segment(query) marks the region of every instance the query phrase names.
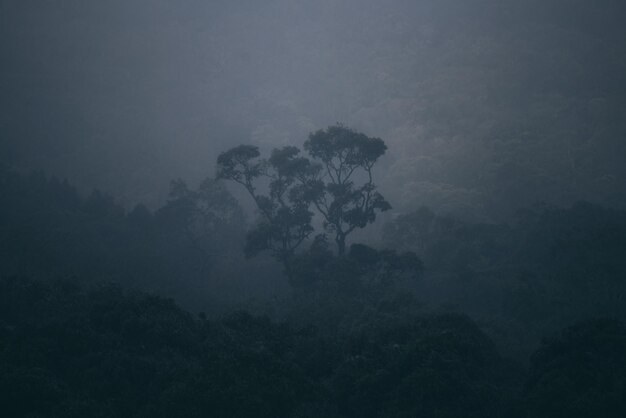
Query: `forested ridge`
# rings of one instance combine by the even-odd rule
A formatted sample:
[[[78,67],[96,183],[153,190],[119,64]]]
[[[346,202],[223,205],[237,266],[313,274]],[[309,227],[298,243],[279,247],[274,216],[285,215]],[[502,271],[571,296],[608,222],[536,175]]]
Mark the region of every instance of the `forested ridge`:
[[[626,418],[626,201],[626,1],[617,0],[223,0],[177,2],[173,0],[0,0],[0,416],[11,418],[119,417],[540,418]]]
[[[568,409],[570,416],[591,416],[601,409],[608,416],[620,416],[625,374],[620,367],[626,356],[622,282],[626,241],[626,213],[584,203],[565,209],[542,207],[521,211],[512,224],[475,224],[436,214],[425,207],[386,225],[383,242],[399,251],[415,251],[422,263],[417,276],[389,268],[390,251],[353,244],[343,258],[315,244],[299,256],[293,282],[271,285],[291,289],[270,304],[245,300],[229,301],[242,309],[235,314],[224,305],[212,306],[211,299],[219,299],[219,260],[237,256],[243,275],[258,275],[253,262],[241,257],[245,241],[237,202],[225,197],[226,190],[209,179],[196,189],[174,181],[171,202],[154,213],[141,206],[127,212],[104,193],[95,192],[85,198],[69,184],[40,174],[23,175],[4,170],[0,184],[4,202],[2,216],[1,366],[3,404],[17,417],[70,416],[424,416],[555,416]],[[219,196],[220,205],[209,213],[214,222],[198,222],[203,196]],[[174,301],[153,294],[169,287],[177,288],[179,297],[196,315],[179,308]],[[208,250],[220,247],[215,259],[196,254],[198,241]],[[257,280],[280,281],[280,268],[274,267]],[[186,276],[209,282],[204,295],[193,280],[185,281]]]

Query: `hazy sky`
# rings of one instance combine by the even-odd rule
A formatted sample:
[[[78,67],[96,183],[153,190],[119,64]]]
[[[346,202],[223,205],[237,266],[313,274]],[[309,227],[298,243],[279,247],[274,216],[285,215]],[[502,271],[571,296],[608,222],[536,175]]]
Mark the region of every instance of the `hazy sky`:
[[[553,196],[558,203],[584,198],[621,202],[624,173],[619,167],[624,128],[617,117],[624,106],[624,41],[619,38],[621,3],[607,0],[594,6],[578,0],[526,1],[462,0],[382,1],[368,0],[272,1],[74,0],[0,0],[0,160],[18,169],[40,168],[75,182],[84,188],[101,187],[128,204],[142,200],[154,206],[165,199],[169,180],[178,176],[193,182],[212,174],[217,153],[241,142],[252,143],[268,148],[288,143],[302,144],[310,131],[340,122],[384,138],[391,147],[380,174],[380,184],[403,211],[426,203],[447,211],[458,207],[471,212],[494,204],[493,193],[514,193],[524,205]]]

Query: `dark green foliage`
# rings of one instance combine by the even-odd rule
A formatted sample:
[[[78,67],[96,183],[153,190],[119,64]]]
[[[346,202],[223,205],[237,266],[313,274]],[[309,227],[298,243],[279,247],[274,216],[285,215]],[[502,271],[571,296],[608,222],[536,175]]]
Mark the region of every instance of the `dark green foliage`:
[[[217,160],[218,166],[217,178],[227,178],[240,183],[249,188],[253,180],[262,173],[263,167],[259,162],[253,161],[260,156],[258,148],[250,145],[240,145],[225,152],[219,155]]]
[[[4,413],[12,417],[68,417],[72,416],[133,417],[199,417],[208,416],[231,417],[291,417],[301,402],[318,402],[321,388],[300,368],[293,348],[302,337],[296,330],[245,314],[236,314],[219,321],[196,320],[176,306],[172,301],[139,293],[126,293],[115,287],[103,287],[87,292],[70,283],[60,282],[50,285],[11,277],[0,281],[0,330],[0,398]]]
[[[352,244],[349,253],[343,257],[334,255],[330,249],[325,235],[319,235],[315,240],[309,250],[295,256],[290,263],[292,285],[298,289],[325,288],[330,291],[329,286],[337,291],[349,293],[356,295],[362,291],[371,292],[388,291],[397,287],[416,281],[423,273],[423,265],[420,259],[412,252],[406,252],[399,254],[394,250],[384,250],[380,251],[362,244]]]
[[[626,406],[624,402],[626,395],[626,328],[622,322],[604,319],[583,322],[566,329],[559,335],[544,342],[542,346],[532,357],[531,376],[526,389],[525,401],[528,405],[530,416],[539,418],[560,416],[575,418],[589,418],[596,417],[617,418],[626,416]]]
[[[438,216],[426,209],[400,218],[386,230],[399,246],[398,250],[380,250],[354,243],[344,257],[334,255],[324,234],[315,238],[310,248],[289,259],[294,298],[276,305],[286,324],[241,312],[218,319],[194,318],[168,300],[111,286],[95,286],[86,291],[74,281],[37,281],[7,277],[0,281],[0,396],[5,409],[16,417],[192,417],[196,416],[339,417],[552,417],[565,410],[570,416],[621,416],[625,369],[624,325],[615,321],[598,321],[579,325],[548,342],[533,356],[530,377],[523,392],[524,370],[503,360],[481,328],[463,315],[425,313],[425,304],[434,304],[415,290],[432,291],[433,279],[442,290],[460,288],[457,308],[474,314],[500,345],[515,355],[526,353],[538,337],[586,315],[621,312],[625,219],[624,213],[581,203],[568,210],[546,208],[522,213],[513,225],[480,225]],[[93,257],[111,257],[109,248],[133,252],[117,259],[142,272],[141,255],[157,242],[168,257],[150,259],[156,270],[187,265],[192,258],[177,259],[177,249],[195,246],[204,260],[227,245],[213,247],[212,235],[236,234],[242,213],[222,187],[209,179],[194,191],[179,181],[173,183],[170,202],[154,214],[140,205],[127,215],[109,199],[97,193],[84,200],[66,185],[35,176],[27,180],[14,174],[3,177],[5,195],[14,197],[3,209],[3,246],[11,254],[31,258],[29,265],[60,274],[64,265],[85,269],[80,261],[63,258],[68,248],[87,250],[51,235],[52,223],[39,215],[46,213],[78,237],[89,237],[84,242],[97,248],[85,254],[95,272],[108,268],[111,274],[123,276],[119,266]],[[299,158],[293,150],[285,149],[273,155],[274,166],[286,176]],[[16,210],[36,203],[34,190],[53,204],[41,214]],[[54,238],[53,244],[37,246],[35,235]],[[522,348],[510,348],[518,340]],[[284,195],[276,188],[273,197]]]
[[[314,160],[321,162],[324,186],[313,189],[318,191],[311,193],[312,202],[323,217],[325,229],[335,235],[339,255],[345,255],[346,237],[356,229],[365,227],[375,221],[377,212],[384,212],[392,207],[376,189],[373,179],[373,168],[379,158],[383,156],[387,148],[382,139],[369,137],[339,124],[311,134],[304,144],[304,148]],[[356,179],[359,175],[364,176],[363,185],[358,185]]]
[[[0,158],[23,169],[37,164],[79,178],[83,187],[95,180],[129,199],[151,196],[171,169],[192,174],[216,145],[212,141],[176,143],[164,139],[202,128],[227,147],[234,137],[252,137],[260,144],[279,144],[309,129],[311,121],[346,119],[389,140],[393,156],[386,160],[386,143],[338,124],[311,134],[301,150],[292,146],[275,149],[264,159],[256,146],[240,145],[218,156],[218,177],[240,183],[254,199],[261,219],[247,234],[242,209],[220,183],[209,179],[195,188],[174,180],[168,201],[158,210],[139,205],[129,211],[100,190],[83,196],[65,181],[0,169],[0,415],[11,417],[525,417],[626,417],[626,211],[614,209],[626,203],[626,73],[623,0],[475,0],[272,2],[247,2],[215,2],[201,7],[157,4],[150,13],[117,15],[118,6],[21,2],[2,2],[3,66]],[[179,77],[160,62],[172,45],[199,31],[212,42],[201,60],[207,74],[197,96],[186,94],[199,77]],[[148,288],[210,310],[228,287],[236,294],[273,297],[249,303],[253,310],[272,312],[273,319],[240,311],[221,317],[189,314],[167,299],[98,282],[122,282],[125,288]],[[391,207],[376,187],[384,183],[400,211],[386,229],[384,243],[352,244],[347,241]],[[288,281],[280,274],[265,275],[238,255],[252,256],[268,251],[284,265],[292,292],[284,299],[276,284]],[[171,103],[202,103],[208,125],[200,127],[196,110],[167,114],[157,96]],[[562,208],[544,206],[513,212],[538,200],[567,206],[581,198],[593,201]],[[141,47],[154,34],[144,24],[159,21],[158,49]],[[129,49],[110,48],[111,33],[131,40]],[[195,40],[176,53],[180,63],[193,64],[183,51],[197,51]],[[144,61],[159,74],[132,73]],[[497,352],[520,359],[520,366],[504,361]],[[437,210],[410,211],[424,202]],[[312,239],[318,223],[326,234]],[[181,101],[174,89],[190,96]],[[142,101],[142,90],[155,97]]]
[[[385,152],[387,148],[383,141],[379,138],[371,138],[341,125],[329,126],[326,130],[319,130],[311,134],[304,145],[305,149],[313,158],[321,160],[323,164],[332,170],[332,178],[336,183],[340,183],[358,167],[372,167]]]
[[[438,292],[428,301],[434,305],[452,306],[490,323],[494,333],[505,340],[511,351],[522,350],[517,354],[524,358],[543,335],[554,332],[574,321],[597,316],[608,316],[626,320],[626,311],[622,296],[626,293],[626,212],[608,209],[581,201],[568,209],[541,207],[521,211],[511,224],[479,224],[437,215],[425,208],[403,216],[387,226],[385,233],[387,245],[400,249],[412,250],[424,261],[427,275],[420,283],[421,292]]]
[[[287,274],[291,277],[291,259],[300,245],[315,231],[311,224],[313,214],[308,208],[313,205],[323,217],[325,230],[335,236],[339,256],[345,255],[346,237],[356,229],[365,227],[375,221],[377,212],[389,210],[391,206],[376,189],[373,179],[373,167],[386,150],[386,146],[380,138],[372,138],[337,124],[311,134],[303,146],[313,160],[301,156],[298,148],[289,146],[273,150],[269,159],[260,159],[258,147],[248,145],[240,145],[220,154],[217,160],[217,178],[230,180],[242,185],[255,202],[261,216],[258,226],[249,233],[246,254],[252,256],[264,250],[268,250],[285,265]],[[264,179],[269,181],[269,190],[265,195],[258,192],[259,182]],[[359,175],[364,176],[363,184],[358,187],[355,178]]]
[[[346,417],[482,417],[500,416],[504,393],[495,383],[501,380],[498,376],[499,358],[492,344],[469,319],[459,316],[449,315],[436,317],[414,318],[406,316],[383,319],[368,325],[352,335],[348,341],[349,354],[339,367],[333,382],[340,404],[340,409]]]
[[[309,210],[309,201],[303,199],[300,186],[309,174],[310,165],[308,160],[298,156],[299,150],[293,146],[274,150],[269,160],[259,159],[260,154],[257,147],[241,145],[220,154],[217,160],[217,178],[234,181],[243,186],[254,201],[261,216],[255,228],[248,233],[245,252],[247,256],[254,256],[263,251],[268,250],[279,260],[285,264],[288,273],[288,260],[313,231],[311,221],[313,214]],[[263,179],[269,180],[269,192],[265,195],[258,192],[258,182]]]
[[[392,222],[387,224],[383,234],[383,238],[386,245],[399,249],[412,250],[425,261],[427,268],[438,271],[445,271],[462,269],[471,266],[475,268],[490,267],[497,263],[506,262],[510,256],[510,246],[513,240],[510,228],[505,224],[489,224],[471,223],[449,216],[438,216],[428,208],[423,207],[413,212],[402,215]]]
[[[243,236],[243,229],[245,218],[242,210],[235,198],[227,191],[221,183],[213,179],[205,179],[196,190],[189,189],[185,182],[179,179],[171,182],[170,193],[170,198],[167,203],[154,214],[153,229],[155,238],[163,240],[163,244],[172,248],[163,251],[170,251],[168,255],[181,257],[180,266],[187,264],[194,266],[199,269],[199,274],[207,274],[210,270],[212,264],[216,264],[218,257],[229,252],[240,251],[240,247]],[[176,250],[184,249],[185,253],[177,255]]]
[[[354,243],[343,257],[334,254],[325,235],[316,236],[308,249],[293,254],[288,265],[293,293],[289,300],[273,300],[272,311],[282,322],[240,312],[220,318],[193,317],[168,300],[111,286],[80,286],[76,280],[50,280],[50,276],[64,276],[70,268],[93,283],[115,276],[137,286],[129,271],[148,281],[159,281],[172,274],[188,281],[182,286],[194,287],[194,268],[212,270],[224,255],[241,252],[243,214],[232,197],[216,182],[208,179],[195,190],[176,180],[168,204],[154,213],[140,205],[127,214],[107,196],[95,192],[85,200],[66,184],[35,175],[28,178],[6,172],[0,184],[9,201],[0,208],[4,271],[34,272],[45,281],[5,277],[0,282],[0,401],[14,417],[193,417],[197,416],[338,417],[553,417],[565,412],[570,416],[622,416],[626,369],[625,325],[615,319],[580,323],[547,342],[533,355],[526,385],[524,368],[502,359],[493,345],[523,361],[540,338],[592,314],[625,318],[623,305],[626,239],[626,214],[582,202],[569,209],[544,208],[522,211],[512,224],[477,224],[437,215],[426,209],[400,217],[387,227],[387,241],[397,249],[381,250]],[[271,166],[278,179],[266,197],[270,203],[303,192],[294,174],[309,166],[294,149],[284,148],[273,153]],[[433,311],[463,311],[478,319],[480,327],[466,316]]]
[[[211,179],[206,180],[193,190],[180,180],[172,182],[170,198],[165,205],[153,213],[143,205],[138,205],[128,213],[109,196],[97,191],[84,198],[68,183],[36,173],[26,176],[6,171],[0,173],[0,193],[3,197],[0,207],[0,275],[25,274],[38,277],[58,277],[77,276],[84,280],[122,282],[126,285],[158,290],[197,304],[198,295],[192,295],[178,283],[183,276],[188,284],[210,281],[211,274],[224,266],[229,258],[240,257],[245,232],[245,220],[241,209],[236,201],[221,184]]]
[[[374,314],[343,317],[339,334],[317,329],[319,316],[310,324],[281,324],[243,312],[231,314],[219,320],[195,319],[168,300],[138,292],[128,293],[115,286],[99,286],[87,291],[70,281],[57,281],[49,284],[20,278],[0,279],[0,399],[5,413],[12,417],[202,417],[279,417],[310,416],[317,413],[339,417],[462,416],[505,416],[496,414],[509,395],[500,385],[505,384],[503,364],[491,343],[469,319],[461,316],[419,316],[409,313],[407,304],[380,305]]]

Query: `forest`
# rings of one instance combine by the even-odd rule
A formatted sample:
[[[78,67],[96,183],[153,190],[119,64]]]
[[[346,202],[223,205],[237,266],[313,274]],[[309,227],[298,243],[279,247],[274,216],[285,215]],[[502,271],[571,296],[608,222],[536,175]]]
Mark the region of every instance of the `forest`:
[[[626,6],[617,0],[467,0],[225,1],[176,3],[169,0],[96,2],[72,0],[0,2],[0,106],[0,415],[13,418],[117,417],[542,418],[626,418],[626,42],[622,32]]]

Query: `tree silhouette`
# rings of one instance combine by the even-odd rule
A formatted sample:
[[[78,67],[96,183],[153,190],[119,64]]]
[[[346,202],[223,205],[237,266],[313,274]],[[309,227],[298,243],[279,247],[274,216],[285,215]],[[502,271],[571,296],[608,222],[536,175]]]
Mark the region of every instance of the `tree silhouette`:
[[[243,186],[254,201],[261,215],[261,220],[247,236],[246,254],[250,257],[264,250],[269,250],[286,265],[295,251],[311,234],[314,230],[311,224],[313,213],[308,209],[312,204],[323,217],[325,230],[334,234],[340,256],[345,255],[346,237],[357,228],[363,228],[375,220],[377,212],[389,210],[391,206],[377,190],[373,180],[373,167],[387,149],[381,138],[372,138],[337,124],[311,134],[303,146],[313,160],[300,155],[298,147],[289,146],[273,150],[269,159],[262,159],[257,147],[249,145],[240,145],[220,154],[217,161],[217,178],[231,180]],[[269,180],[268,193],[264,195],[258,192],[259,183]]]
[[[179,242],[181,247],[188,248],[198,255],[202,262],[200,269],[202,273],[206,273],[213,262],[220,256],[240,237],[241,229],[245,219],[243,211],[236,200],[220,182],[211,178],[207,178],[195,189],[190,189],[183,180],[179,179],[171,181],[168,201],[156,214],[161,229],[161,233],[165,233],[169,240]],[[214,237],[221,237],[217,241]]]
[[[284,263],[289,272],[289,260],[296,250],[309,236],[313,231],[311,224],[313,213],[309,211],[309,201],[304,198],[302,185],[306,182],[307,173],[314,173],[315,169],[307,159],[299,156],[299,150],[295,147],[286,147],[274,150],[268,160],[261,159],[258,148],[250,145],[241,145],[221,154],[218,158],[217,178],[232,180],[244,187],[257,205],[261,218],[257,225],[247,234],[246,255],[253,256],[264,250],[270,250],[275,257]],[[258,183],[269,179],[269,191],[265,195],[258,192]]]
[[[391,206],[377,190],[373,180],[373,167],[387,149],[383,139],[370,137],[340,125],[335,125],[311,134],[304,145],[305,150],[321,165],[320,175],[317,180],[309,185],[309,197],[324,219],[324,226],[327,231],[334,233],[339,255],[345,255],[346,237],[357,228],[363,228],[375,220],[377,212],[389,210]],[[362,181],[359,186],[358,180]]]

